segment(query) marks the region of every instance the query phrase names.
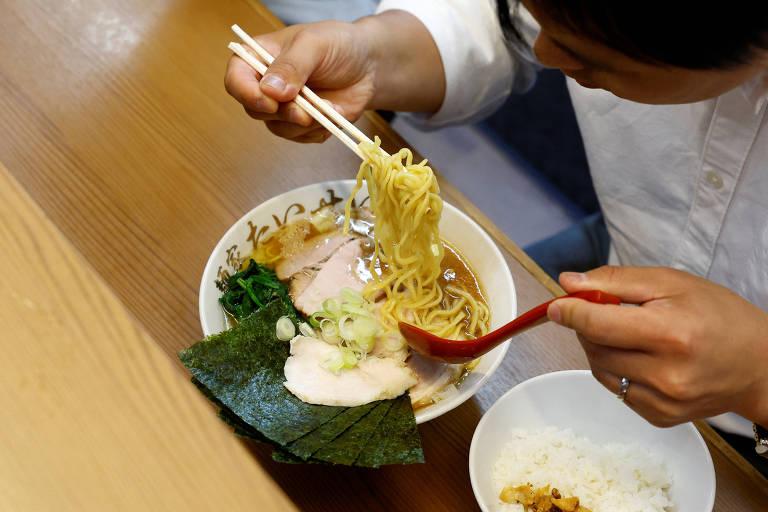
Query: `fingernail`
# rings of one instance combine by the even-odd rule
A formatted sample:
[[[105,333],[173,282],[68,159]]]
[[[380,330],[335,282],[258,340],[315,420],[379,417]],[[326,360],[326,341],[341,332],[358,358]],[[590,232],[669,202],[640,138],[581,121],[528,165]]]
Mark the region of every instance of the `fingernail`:
[[[548,307],[547,314],[550,320],[558,324],[560,324],[562,320],[562,313],[560,308],[556,301],[554,302]]]
[[[261,82],[263,86],[268,86],[277,92],[281,92],[285,89],[286,85],[285,81],[281,77],[277,75],[272,74],[268,74],[264,76]]]
[[[567,281],[574,283],[583,282],[587,280],[587,275],[583,273],[571,272],[564,272],[560,274],[560,282]]]
[[[339,114],[344,115],[344,110],[341,106],[334,103],[331,103],[332,106]]]

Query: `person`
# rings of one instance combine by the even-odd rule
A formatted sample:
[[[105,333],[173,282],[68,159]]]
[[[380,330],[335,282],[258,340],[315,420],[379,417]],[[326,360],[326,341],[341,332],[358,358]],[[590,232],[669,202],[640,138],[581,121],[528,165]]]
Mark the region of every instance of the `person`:
[[[267,7],[286,24],[306,23],[328,19],[351,21],[374,12],[379,0],[324,0],[319,2],[315,0],[261,0]]]
[[[562,273],[559,281],[566,291],[601,289],[639,307],[597,305],[573,299],[556,300],[547,312],[550,319],[577,332],[595,378],[654,425],[666,427],[705,417],[727,431],[748,434],[752,424],[768,426],[768,135],[768,3],[739,0],[710,10],[693,1],[531,0],[510,3],[504,0],[383,0],[376,14],[351,23],[325,22],[291,27],[256,38],[278,57],[262,79],[236,56],[229,61],[224,85],[251,117],[263,121],[275,135],[301,142],[323,142],[331,136],[291,101],[305,82],[317,90],[351,121],[370,108],[412,112],[413,121],[430,128],[476,120],[492,112],[511,93],[524,93],[532,84],[539,66],[558,67],[568,76],[568,87],[583,137],[593,179],[610,236],[610,264],[584,273]]]

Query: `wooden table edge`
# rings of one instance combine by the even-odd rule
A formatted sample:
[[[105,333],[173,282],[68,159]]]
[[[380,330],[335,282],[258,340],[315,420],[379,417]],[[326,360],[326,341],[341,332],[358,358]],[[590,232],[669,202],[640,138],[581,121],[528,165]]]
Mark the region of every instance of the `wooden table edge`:
[[[245,475],[244,468],[255,472],[248,480],[227,479],[232,491],[254,492],[248,497],[254,500],[270,499],[269,503],[261,502],[271,510],[298,511],[291,497],[287,495],[265,468],[256,461],[245,444],[231,434],[231,430],[220,421],[216,414],[210,414],[210,403],[191,382],[189,377],[146,330],[141,320],[134,315],[116,294],[114,289],[46,212],[4,163],[0,160],[0,196],[11,194],[24,209],[18,207],[14,210],[19,217],[10,219],[10,223],[22,225],[24,229],[37,234],[29,235],[41,252],[55,248],[58,257],[71,258],[71,264],[77,266],[78,271],[94,281],[88,281],[88,287],[96,290],[94,297],[107,300],[101,302],[114,317],[121,317],[129,336],[121,339],[131,345],[131,351],[124,352],[126,359],[117,363],[136,369],[138,360],[174,386],[173,393],[158,400],[161,406],[155,405],[154,413],[161,408],[165,414],[171,407],[177,416],[193,419],[199,426],[194,432],[174,435],[174,440],[163,444],[177,443],[180,436],[190,440],[192,435],[207,435],[205,449],[219,448],[208,455],[227,457],[233,464],[231,468]],[[73,505],[81,497],[75,492],[71,495],[60,495],[46,486],[45,478],[41,478],[37,484],[42,495],[50,494],[58,499],[58,507],[63,510],[86,509],[91,510],[88,500],[97,498],[87,497],[85,502]],[[112,499],[119,497],[126,502],[133,501],[133,489],[142,487],[142,494],[147,495],[163,490],[159,486],[167,486],[168,482],[143,481],[137,479],[128,487],[118,493],[111,486],[109,493]],[[83,421],[77,408],[66,411],[73,416],[65,416],[59,411],[50,410],[46,423],[54,423],[58,421]],[[16,303],[19,308],[36,310],[40,307],[31,299],[16,295],[11,287],[9,296],[3,298]],[[84,298],[70,288],[50,291],[49,296],[67,295],[70,301],[80,301]],[[19,500],[25,489],[17,489],[9,495],[0,497],[0,502],[7,503],[2,499]],[[37,441],[40,448],[56,449],[56,445],[44,436]],[[107,359],[107,355],[99,351],[97,359],[103,368],[116,363]],[[179,393],[186,393],[184,405],[174,404],[169,407],[169,397],[180,397]],[[78,474],[78,481],[94,484],[104,483],[91,475],[87,477]],[[81,459],[72,460],[72,471],[76,470],[79,464],[95,461],[85,456]],[[130,461],[120,460],[121,470],[135,464],[137,460]],[[84,443],[83,439],[69,439],[69,445],[79,445]],[[39,382],[58,383],[59,376],[53,374],[50,379]],[[41,317],[46,318],[54,316],[50,311],[43,310]],[[57,308],[57,302],[53,299],[45,308]],[[65,402],[70,399],[59,392],[58,401]],[[115,454],[99,452],[94,457],[108,457]],[[124,501],[115,504],[115,510],[123,510]],[[123,477],[121,473],[110,473],[107,478]],[[35,339],[36,344],[48,343],[48,339]],[[144,422],[147,417],[136,414],[137,421]],[[27,421],[31,418],[14,416],[14,420]],[[23,475],[25,469],[18,465],[15,470]],[[84,435],[88,435],[91,427],[81,429]],[[65,329],[70,327],[62,322],[58,327]],[[47,390],[46,386],[38,384],[39,389]],[[109,379],[113,382],[116,378],[113,373]],[[30,386],[28,381],[22,381],[22,385]],[[128,444],[133,441],[124,441],[117,444]],[[46,239],[38,238],[44,235],[51,235]],[[23,464],[34,458],[28,456]],[[33,376],[33,370],[29,369],[28,374]],[[34,436],[40,436],[41,432],[37,431]],[[189,480],[185,480],[184,484],[189,485]],[[42,368],[34,368],[37,373]],[[89,320],[98,316],[94,314]],[[57,364],[65,366],[66,362]]]

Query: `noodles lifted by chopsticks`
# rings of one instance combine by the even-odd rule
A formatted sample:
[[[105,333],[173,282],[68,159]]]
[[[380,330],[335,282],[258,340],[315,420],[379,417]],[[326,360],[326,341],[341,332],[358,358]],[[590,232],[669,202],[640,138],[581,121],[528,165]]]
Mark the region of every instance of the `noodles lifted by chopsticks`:
[[[345,206],[345,232],[348,232],[352,200],[365,182],[368,188],[371,208],[375,216],[374,253],[370,268],[373,279],[367,286],[365,292],[368,297],[375,297],[382,291],[386,296],[381,313],[383,322],[389,328],[396,329],[398,320],[410,323],[442,337],[458,339],[486,334],[489,324],[489,312],[486,305],[458,286],[446,286],[444,290],[439,281],[444,250],[439,231],[439,223],[443,206],[436,177],[426,160],[414,165],[411,150],[403,149],[390,157],[379,149],[380,141],[377,136],[375,143],[362,142],[359,147],[365,158],[359,169],[356,186]]]

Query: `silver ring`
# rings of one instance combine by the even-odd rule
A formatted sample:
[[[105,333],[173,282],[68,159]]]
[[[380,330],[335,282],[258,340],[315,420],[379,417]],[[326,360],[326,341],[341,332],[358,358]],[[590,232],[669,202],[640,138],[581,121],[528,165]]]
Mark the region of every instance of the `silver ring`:
[[[626,399],[627,393],[631,383],[630,379],[626,377],[620,377],[620,383],[619,390],[617,394],[617,398],[623,402]]]

